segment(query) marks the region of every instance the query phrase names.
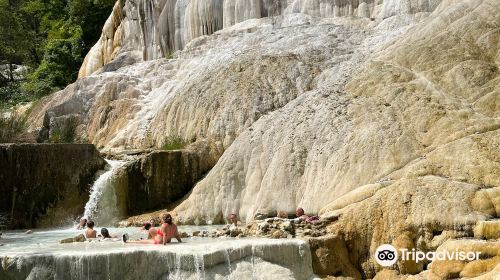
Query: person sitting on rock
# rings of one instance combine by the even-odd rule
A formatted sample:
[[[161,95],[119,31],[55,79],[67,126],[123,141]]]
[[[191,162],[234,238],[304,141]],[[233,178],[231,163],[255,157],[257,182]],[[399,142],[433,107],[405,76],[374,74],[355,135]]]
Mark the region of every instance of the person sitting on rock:
[[[87,229],[85,231],[85,236],[87,239],[90,238],[97,238],[97,232],[98,231],[94,230],[94,223],[91,219],[90,221],[86,222],[87,226]]]
[[[80,220],[79,225],[77,227],[78,231],[79,230],[85,229],[85,228],[87,224],[87,219],[83,217]]]
[[[155,233],[152,233],[150,228],[149,232],[152,238],[145,240],[129,240],[128,234],[124,234],[122,237],[123,241],[127,243],[151,244],[161,244],[165,245],[168,243],[170,243],[172,238],[176,238],[179,243],[182,242],[181,238],[176,225],[173,222],[171,215],[167,213],[162,216],[163,223],[159,229],[155,230]]]
[[[308,216],[304,214],[304,209],[300,207],[298,207],[297,209],[296,207],[295,215],[296,213],[296,218],[300,219],[301,220],[305,220],[309,217]]]
[[[231,213],[233,214],[230,214],[229,219],[228,217],[230,227],[236,227],[238,226],[238,222],[239,222],[236,214],[235,213]]]
[[[304,212],[303,208],[299,207],[296,210],[296,215],[297,219],[302,220],[300,221],[305,221],[309,223],[314,223],[319,222],[320,219],[319,216],[309,216],[304,214]]]
[[[175,237],[180,244],[182,241],[179,233],[177,227],[177,225],[173,223],[173,221],[172,217],[169,213],[165,213],[162,218],[163,222],[163,223],[160,228],[157,232],[158,235],[162,237],[162,244],[165,245],[171,242],[171,239]]]

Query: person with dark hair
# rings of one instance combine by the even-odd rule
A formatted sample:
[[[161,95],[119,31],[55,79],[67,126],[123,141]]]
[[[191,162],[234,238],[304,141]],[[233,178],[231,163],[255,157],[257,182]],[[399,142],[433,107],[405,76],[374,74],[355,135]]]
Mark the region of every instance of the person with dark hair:
[[[177,227],[177,225],[173,223],[173,219],[171,215],[169,213],[165,213],[162,217],[163,223],[157,233],[159,235],[162,237],[162,244],[165,245],[171,242],[171,239],[175,237],[180,244],[182,241],[179,233]]]
[[[295,212],[296,214],[296,218],[303,219],[307,218],[307,217],[304,213],[304,209],[300,207],[298,207]]]
[[[172,238],[176,238],[179,243],[182,242],[180,235],[177,229],[177,226],[173,223],[173,219],[169,213],[165,213],[162,217],[163,223],[159,229],[155,230],[152,228],[149,229],[149,234],[148,239],[151,235],[151,239],[143,240],[127,240],[129,239],[127,234],[124,234],[122,238],[124,242],[130,243],[151,244],[161,244],[165,245],[168,243],[170,243]]]
[[[101,231],[101,236],[103,239],[110,238],[112,237],[109,234],[109,230],[108,232],[107,228],[102,228]]]
[[[238,219],[236,214],[234,213],[230,214],[230,215],[228,219],[229,221],[229,225],[233,227],[237,227],[238,225]]]
[[[101,231],[101,237],[104,239],[109,239],[116,238],[116,236],[115,235],[111,235],[108,230],[107,228],[102,228]]]
[[[151,222],[146,222],[142,228],[142,231],[146,233],[147,233],[147,239],[154,239],[156,235],[156,230]],[[142,237],[141,239],[143,239]]]
[[[85,231],[85,237],[88,238],[96,238],[97,236],[97,232],[98,231],[94,230],[94,223],[91,219],[90,221],[86,222],[87,228]]]
[[[156,224],[155,219],[152,218],[152,220],[151,218],[149,222],[153,228],[154,226],[155,228]]]
[[[85,228],[87,224],[87,219],[83,217],[82,217],[79,222],[79,226],[78,224],[77,228],[79,230],[85,229]]]
[[[309,223],[315,223],[319,222],[320,218],[319,216],[313,216],[305,215],[304,213],[304,209],[300,207],[299,206],[296,210],[296,216],[299,220],[308,222]]]

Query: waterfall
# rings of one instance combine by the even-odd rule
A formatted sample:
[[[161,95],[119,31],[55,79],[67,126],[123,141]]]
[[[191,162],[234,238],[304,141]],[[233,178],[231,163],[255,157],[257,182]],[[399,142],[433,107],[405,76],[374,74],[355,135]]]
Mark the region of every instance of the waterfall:
[[[108,165],[107,170],[98,177],[91,188],[89,200],[86,204],[83,216],[88,219],[92,219],[96,224],[103,225],[111,225],[116,222],[121,218],[121,212],[118,203],[117,191],[115,182],[116,177],[115,175],[117,171],[124,163],[123,161],[111,160],[106,160]]]

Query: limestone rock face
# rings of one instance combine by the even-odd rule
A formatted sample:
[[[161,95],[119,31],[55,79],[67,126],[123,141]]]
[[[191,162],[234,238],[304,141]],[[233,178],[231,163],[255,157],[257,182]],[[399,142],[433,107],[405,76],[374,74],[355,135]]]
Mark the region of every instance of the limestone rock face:
[[[388,189],[411,196],[422,186],[421,195],[437,196],[428,213],[456,212],[463,216],[457,221],[471,226],[479,218],[485,220],[499,215],[499,148],[499,35],[495,23],[499,22],[499,1],[462,0],[458,1],[412,1],[383,1],[388,18],[373,21],[361,18],[323,18],[284,11],[296,6],[316,10],[316,1],[289,1],[283,11],[283,16],[248,20],[220,30],[209,36],[192,37],[171,59],[157,59],[82,78],[74,84],[39,103],[32,113],[33,123],[50,132],[67,115],[79,117],[81,136],[106,151],[160,146],[165,137],[178,134],[185,139],[206,139],[221,157],[215,166],[176,210],[181,222],[210,222],[234,212],[244,219],[250,219],[261,209],[291,213],[299,204],[309,213],[338,211],[363,202]],[[464,235],[449,228],[454,219],[440,215],[432,216],[414,205],[416,223],[433,222],[451,235]],[[177,1],[174,10],[184,9],[197,14],[220,6],[220,2]],[[471,203],[461,205],[440,203],[444,188]],[[256,3],[235,1],[222,4],[222,9],[251,9]],[[192,34],[214,28],[204,24],[202,29],[186,29]],[[136,40],[124,36],[122,42],[133,45]],[[376,2],[366,1],[366,6],[377,8]],[[154,52],[145,52],[148,60],[155,57]],[[137,5],[139,11],[151,6]],[[434,12],[412,14],[427,9]],[[144,23],[156,21],[152,15]],[[320,12],[325,3],[319,2]],[[184,33],[175,28],[174,34]],[[434,239],[432,247],[439,245]]]
[[[398,278],[397,273],[384,271],[370,257],[379,245],[389,243],[399,248],[417,248],[424,251],[436,250],[451,239],[472,238],[495,239],[496,219],[500,216],[500,28],[500,2],[496,0],[392,1],[323,1],[307,0],[285,1],[138,1],[119,1],[105,32],[108,52],[104,55],[102,42],[96,45],[95,56],[111,61],[101,69],[83,66],[85,72],[77,82],[37,104],[31,115],[33,127],[42,127],[46,136],[69,116],[79,119],[78,135],[108,152],[137,148],[159,148],[166,137],[172,136],[207,141],[217,163],[175,210],[176,220],[182,223],[220,222],[232,212],[249,221],[258,213],[293,213],[298,205],[308,213],[339,217],[329,228],[330,233],[343,238],[351,262],[363,277]],[[459,272],[443,269],[443,275],[493,275],[497,258],[489,261],[465,264]],[[418,273],[414,279],[426,279],[432,271],[419,272],[429,263],[398,262],[396,266],[399,273]],[[89,54],[87,62],[96,60]]]
[[[308,239],[311,252],[313,267],[313,271],[318,275],[340,275],[353,278],[354,279],[361,279],[361,274],[357,271],[356,267],[351,264],[349,260],[349,255],[346,246],[342,237],[334,236],[325,236],[327,237],[314,238]]]
[[[32,113],[34,126],[42,126],[47,135],[66,116],[75,116],[81,120],[79,130],[82,137],[107,151],[137,148],[159,147],[166,137],[178,135],[186,139],[196,138],[210,140],[222,151],[229,147],[234,140],[254,122],[269,112],[274,111],[316,86],[316,78],[334,61],[333,56],[348,56],[353,44],[360,44],[368,31],[363,28],[336,25],[333,20],[320,20],[301,15],[293,15],[282,19],[274,28],[281,26],[279,32],[272,32],[273,26],[270,19],[263,19],[220,32],[209,37],[202,37],[195,40],[184,50],[176,54],[176,59],[161,59],[140,63],[114,71],[82,78],[72,85],[39,103]]]
[[[491,221],[482,221],[477,223],[474,229],[474,237],[482,239],[500,239],[500,220],[495,220]]]
[[[382,1],[368,0],[363,1],[353,0],[340,1],[334,0],[166,0],[159,1],[146,0],[117,0],[112,13],[104,25],[101,37],[86,57],[79,73],[79,77],[87,76],[100,69],[107,64],[111,63],[111,69],[115,69],[135,62],[156,59],[170,56],[174,51],[183,49],[189,42],[198,37],[211,34],[223,28],[229,27],[249,19],[257,19],[295,13],[300,13],[318,17],[330,18],[334,17],[353,16],[364,18],[385,18],[401,14],[415,14],[421,12],[430,12],[434,10],[441,0],[428,0],[424,1],[408,0],[403,1],[395,0],[386,0]],[[105,67],[104,71],[110,70]]]
[[[424,22],[416,25],[390,45],[381,50],[363,65],[354,64],[357,59],[365,59],[362,51],[370,48],[350,46],[351,55],[346,54],[328,69],[323,70],[314,89],[301,95],[283,107],[261,118],[233,142],[207,177],[196,186],[189,199],[176,209],[186,218],[205,216],[209,219],[223,213],[238,211],[240,217],[250,217],[257,209],[264,208],[288,211],[299,205],[312,212],[321,210],[325,213],[364,198],[389,183],[399,191],[417,186],[463,186],[460,192],[473,188],[467,195],[470,199],[481,190],[499,186],[498,143],[500,122],[498,118],[499,78],[498,68],[499,38],[494,26],[488,28],[486,22],[499,22],[499,3],[492,1],[464,1],[444,4]],[[353,190],[369,184],[378,184],[364,189],[363,194],[351,195],[349,200],[331,207],[330,203]],[[483,213],[489,215],[498,214],[490,196],[480,196],[486,199],[478,207],[487,207]],[[195,201],[199,204],[203,199],[210,208],[193,207]],[[450,225],[453,218],[440,216],[436,210],[435,215]],[[361,69],[356,75],[351,75],[354,66]],[[422,209],[422,217],[433,217]],[[463,209],[464,214],[476,208]],[[442,203],[437,199],[437,208]]]
[[[431,275],[436,276],[441,279],[448,279],[460,277],[465,278],[481,277],[486,280],[488,275],[498,275],[498,266],[500,266],[500,241],[487,241],[465,240],[451,240],[448,241],[438,248],[437,252],[445,251],[450,252],[454,251],[467,253],[472,252],[476,252],[480,253],[481,258],[476,260],[470,261],[453,260],[433,261],[431,264]]]
[[[134,215],[154,210],[162,209],[180,199],[184,196],[189,193],[195,183],[203,177],[215,164],[218,157],[210,154],[210,148],[204,143],[198,143],[184,150],[162,151],[154,151],[145,155],[139,156],[136,160],[129,161],[117,176],[117,189],[124,193],[126,206],[127,215]]]
[[[94,174],[105,166],[105,162],[93,145],[56,144],[24,144],[20,145],[10,144],[1,144],[0,149],[0,191],[2,195],[0,199],[0,213],[8,213],[9,228],[29,228],[37,226],[43,227],[67,225],[69,221],[74,221],[82,213],[89,196],[89,190],[94,178]]]

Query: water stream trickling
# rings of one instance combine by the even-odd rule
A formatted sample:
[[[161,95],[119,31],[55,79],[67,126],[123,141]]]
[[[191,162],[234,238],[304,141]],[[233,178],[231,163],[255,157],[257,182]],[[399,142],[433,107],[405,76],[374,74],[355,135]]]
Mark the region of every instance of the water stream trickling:
[[[118,200],[114,184],[116,172],[124,163],[123,161],[111,160],[106,160],[108,166],[105,172],[100,175],[91,187],[89,200],[86,204],[83,216],[96,222],[101,225],[110,225],[119,220],[121,215],[118,204]]]
[[[27,236],[23,231],[4,232],[1,240],[0,261],[0,279],[54,279],[58,280],[73,279],[156,279],[183,280],[222,279],[226,280],[243,279],[315,279],[312,271],[311,256],[304,241],[293,239],[278,240],[253,238],[238,239],[234,238],[205,238],[197,237],[183,238],[183,243],[174,242],[165,246],[127,243],[111,240],[96,240],[66,244],[59,244],[59,240],[78,235],[83,231],[72,228],[65,229],[36,230]],[[86,205],[84,215],[96,222],[97,229],[107,226],[111,234],[120,236],[126,232],[134,240],[146,237],[144,232],[136,228],[122,228],[108,227],[120,217],[120,187],[119,170],[126,162],[107,160],[108,166],[100,175],[92,186],[89,200]],[[178,230],[192,234],[195,231],[215,230],[216,226],[194,226],[180,225]]]

